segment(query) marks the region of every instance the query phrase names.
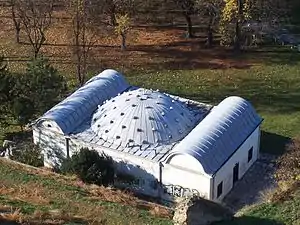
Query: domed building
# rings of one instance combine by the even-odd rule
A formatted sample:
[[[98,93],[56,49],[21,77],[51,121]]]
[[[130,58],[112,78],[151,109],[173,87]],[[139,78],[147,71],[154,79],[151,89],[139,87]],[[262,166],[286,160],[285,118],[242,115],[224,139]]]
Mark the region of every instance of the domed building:
[[[215,201],[221,201],[234,185],[246,172],[258,157],[260,141],[260,125],[262,121],[249,102],[239,97],[228,97],[216,106],[201,103],[155,90],[141,88],[129,85],[121,74],[113,70],[106,70],[91,79],[82,87],[47,112],[33,124],[33,134],[34,142],[42,147],[45,166],[54,167],[59,165],[63,159],[67,158],[83,147],[96,150],[112,157],[119,172],[131,175],[136,178],[133,189],[144,194],[169,200],[188,195],[196,194]],[[123,181],[119,181],[118,185],[132,186]]]

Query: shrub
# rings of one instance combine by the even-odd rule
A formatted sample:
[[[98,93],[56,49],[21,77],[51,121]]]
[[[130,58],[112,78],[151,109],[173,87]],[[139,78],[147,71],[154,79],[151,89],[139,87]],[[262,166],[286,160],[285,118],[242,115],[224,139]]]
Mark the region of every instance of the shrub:
[[[89,148],[82,148],[79,152],[75,153],[71,158],[64,161],[61,166],[61,172],[65,173],[69,173],[76,174],[83,182],[106,186],[113,183],[114,179],[115,172],[113,163],[112,159],[104,154],[99,155],[98,151],[92,150],[87,149]]]
[[[43,157],[41,153],[41,149],[37,146],[32,143],[24,143],[21,145],[17,145],[16,149],[12,151],[12,155],[11,159],[19,162],[33,166],[38,167],[44,166]]]

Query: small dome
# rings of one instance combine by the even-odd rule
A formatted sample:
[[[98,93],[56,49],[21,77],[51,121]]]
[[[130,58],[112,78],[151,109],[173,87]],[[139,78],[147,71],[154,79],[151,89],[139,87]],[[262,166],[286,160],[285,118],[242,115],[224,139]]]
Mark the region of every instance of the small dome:
[[[191,113],[185,104],[168,96],[168,95],[155,91],[140,88],[135,90],[127,92],[117,96],[106,102],[94,113],[92,120],[92,130],[105,140],[116,143],[124,147],[133,146],[152,145],[159,146],[157,145],[169,144],[180,140],[187,135],[196,124],[197,120]]]

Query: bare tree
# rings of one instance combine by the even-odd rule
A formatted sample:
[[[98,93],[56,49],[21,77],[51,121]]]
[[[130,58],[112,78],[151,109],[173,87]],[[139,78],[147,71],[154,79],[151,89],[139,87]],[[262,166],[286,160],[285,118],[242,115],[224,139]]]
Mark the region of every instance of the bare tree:
[[[195,14],[196,14],[197,11],[196,4],[195,0],[173,0],[174,2],[181,11],[186,21],[187,34],[187,38],[189,38],[193,37],[193,31],[192,26],[193,28],[192,20],[191,16]]]
[[[15,8],[18,15],[24,28],[24,30],[33,49],[34,57],[37,58],[39,52],[44,43],[45,43],[46,39],[45,33],[49,28],[51,24],[52,20],[52,16],[53,10],[54,0],[15,0]]]
[[[16,0],[10,0],[10,3],[11,17],[14,24],[15,30],[15,34],[16,42],[19,43],[20,43],[20,39],[21,23],[21,19],[17,16],[16,7]]]
[[[70,3],[69,12],[72,17],[72,39],[73,55],[75,58],[77,78],[80,85],[83,85],[85,81],[87,72],[87,65],[90,51],[95,42],[96,32],[95,28],[90,17],[89,10],[93,8],[89,4],[92,2],[85,0],[72,0]]]
[[[198,9],[198,14],[204,21],[208,21],[207,26],[207,38],[206,47],[211,48],[213,44],[213,31],[219,19],[220,19],[220,15],[222,10],[222,0],[196,0],[196,6]]]

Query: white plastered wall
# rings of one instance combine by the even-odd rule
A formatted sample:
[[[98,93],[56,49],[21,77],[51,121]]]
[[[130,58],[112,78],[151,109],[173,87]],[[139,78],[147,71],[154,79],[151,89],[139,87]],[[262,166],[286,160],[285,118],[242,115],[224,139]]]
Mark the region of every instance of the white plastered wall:
[[[217,172],[214,177],[213,184],[214,188],[213,189],[213,196],[212,200],[217,201],[221,201],[229,192],[233,186],[233,169],[237,162],[239,165],[239,178],[240,180],[247,171],[253,164],[259,156],[260,133],[260,129],[258,126],[247,139],[239,148],[221,168]],[[223,184],[222,193],[217,199],[217,188],[221,181]],[[248,152],[251,148],[253,146],[253,154],[252,158],[250,162],[248,162]]]
[[[34,143],[40,146],[42,150],[42,154],[44,155],[44,166],[49,167],[54,167],[60,165],[61,161],[65,158],[67,157],[66,144],[66,138],[61,134],[57,132],[47,129],[43,127],[33,127],[33,139]]]
[[[82,141],[71,138],[69,142],[69,154],[71,157],[73,153],[83,147],[96,150],[112,157],[117,163],[118,170],[127,173],[136,177],[138,182],[134,189],[134,191],[155,197],[159,197],[165,200],[173,201],[178,197],[194,194],[198,194],[209,199],[211,178],[202,174],[172,165],[160,163],[148,160],[129,154],[96,145],[89,144]],[[52,167],[59,165],[62,159],[67,157],[66,137],[59,133],[47,129],[34,127],[33,134],[34,143],[38,144],[42,147],[44,156],[44,162],[45,166]],[[162,182],[162,188],[158,187],[158,182]]]

